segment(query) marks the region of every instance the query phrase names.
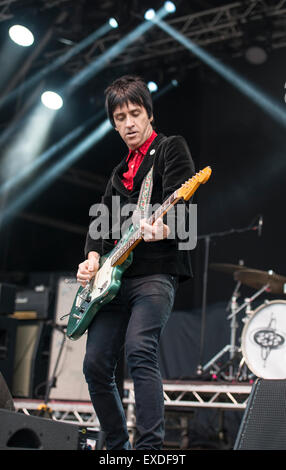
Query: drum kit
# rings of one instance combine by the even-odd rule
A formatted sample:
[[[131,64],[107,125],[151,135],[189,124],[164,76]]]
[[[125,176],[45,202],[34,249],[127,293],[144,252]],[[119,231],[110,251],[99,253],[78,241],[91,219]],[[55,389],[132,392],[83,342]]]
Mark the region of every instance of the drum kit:
[[[274,294],[283,297],[286,293],[286,277],[277,274],[272,271],[264,271],[248,268],[243,265],[217,263],[209,265],[210,269],[232,275],[236,282],[234,291],[227,308],[228,314],[227,318],[230,322],[230,342],[202,367],[202,372],[212,371],[214,377],[221,375],[224,379],[232,381],[249,380],[254,377],[268,379],[286,379],[286,300],[265,300],[258,308],[253,309],[253,301],[264,293]],[[241,285],[245,285],[257,291],[249,298],[245,298],[243,303],[238,304]],[[243,324],[239,338],[237,332],[239,327],[237,316],[240,311],[244,311]],[[217,365],[225,353],[229,353],[229,359],[226,366]]]

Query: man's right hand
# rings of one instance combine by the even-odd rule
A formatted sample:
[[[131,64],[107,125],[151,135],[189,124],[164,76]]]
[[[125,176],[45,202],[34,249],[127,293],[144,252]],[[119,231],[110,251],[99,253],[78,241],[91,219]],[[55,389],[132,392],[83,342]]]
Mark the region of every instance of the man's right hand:
[[[77,281],[83,286],[81,287],[86,287],[87,283],[94,277],[99,268],[99,261],[100,255],[96,252],[89,252],[88,257],[89,258],[79,264],[77,275]]]

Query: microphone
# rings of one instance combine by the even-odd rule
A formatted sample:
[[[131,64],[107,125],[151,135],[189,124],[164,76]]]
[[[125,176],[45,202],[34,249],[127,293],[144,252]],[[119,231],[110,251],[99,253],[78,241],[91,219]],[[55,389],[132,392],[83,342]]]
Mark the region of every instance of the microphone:
[[[258,225],[258,229],[257,227],[258,232],[258,236],[260,237],[262,233],[263,221],[263,216],[260,216],[259,218]]]

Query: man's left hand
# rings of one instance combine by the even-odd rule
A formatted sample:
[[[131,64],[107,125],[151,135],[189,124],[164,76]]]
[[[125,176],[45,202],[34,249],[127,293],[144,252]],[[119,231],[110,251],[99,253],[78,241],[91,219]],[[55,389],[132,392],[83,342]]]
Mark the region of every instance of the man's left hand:
[[[140,224],[141,231],[144,241],[149,242],[161,240],[167,238],[170,232],[170,227],[169,229],[168,225],[164,224],[161,218],[158,218],[153,225],[148,224],[145,219],[141,219]]]

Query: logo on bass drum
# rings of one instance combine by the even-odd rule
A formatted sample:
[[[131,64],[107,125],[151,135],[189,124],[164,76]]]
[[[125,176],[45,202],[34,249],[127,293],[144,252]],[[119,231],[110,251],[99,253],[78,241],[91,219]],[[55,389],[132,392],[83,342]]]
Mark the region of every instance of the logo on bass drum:
[[[285,343],[286,334],[284,332],[276,330],[277,321],[272,312],[268,326],[256,329],[252,331],[250,337],[252,342],[261,348],[261,357],[263,361],[263,366],[266,367],[266,362],[272,350],[284,347]]]

